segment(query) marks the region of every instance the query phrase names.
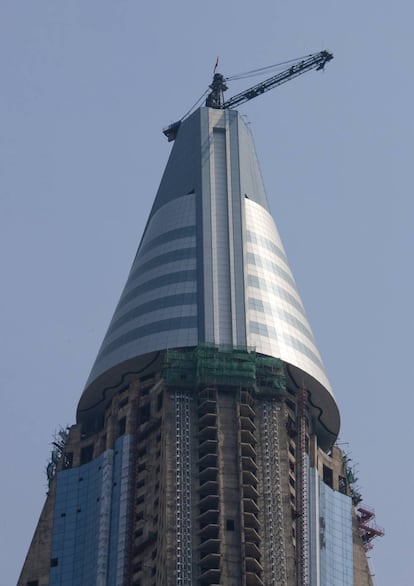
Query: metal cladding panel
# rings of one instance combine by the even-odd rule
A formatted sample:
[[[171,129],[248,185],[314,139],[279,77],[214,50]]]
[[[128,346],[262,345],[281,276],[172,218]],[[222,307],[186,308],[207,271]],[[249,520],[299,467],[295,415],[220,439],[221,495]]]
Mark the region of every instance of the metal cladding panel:
[[[256,348],[257,352],[277,357],[297,367],[311,375],[330,391],[330,386],[309,324],[306,317],[304,308],[296,287],[277,229],[270,214],[260,205],[245,199],[246,223],[247,309],[249,334],[248,343]]]
[[[120,384],[127,370],[138,370],[147,355],[170,348],[192,347],[202,343],[212,343],[219,346],[254,346],[257,352],[282,359],[292,367],[290,374],[308,387],[319,411],[319,419],[332,439],[339,427],[339,416],[326,375],[275,225],[270,215],[261,173],[251,133],[237,111],[200,108],[180,126],[132,268],[81,399],[78,413],[82,413],[103,401],[108,387]]]
[[[168,347],[194,345],[198,343],[197,296],[197,260],[196,193],[200,191],[200,115],[193,117],[180,131],[171,153],[138,250],[124,289],[86,385],[86,390],[106,372],[116,368],[120,372],[112,377],[111,385],[122,377],[122,369],[117,367],[130,360],[152,351],[160,350]],[[94,403],[94,398],[90,397],[86,404]],[[98,386],[106,382],[100,380]]]
[[[117,364],[152,351],[177,345],[178,340],[182,346],[197,345],[197,280],[196,276],[197,254],[195,231],[195,194],[193,193],[167,202],[150,217],[141,245],[134,262],[125,287],[107,332],[90,376],[88,383]]]

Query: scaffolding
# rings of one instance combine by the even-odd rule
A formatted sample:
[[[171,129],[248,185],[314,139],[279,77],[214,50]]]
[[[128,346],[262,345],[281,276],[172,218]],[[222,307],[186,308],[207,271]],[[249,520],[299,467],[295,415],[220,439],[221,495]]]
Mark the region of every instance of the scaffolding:
[[[175,462],[176,482],[176,586],[192,586],[192,538],[191,515],[191,446],[190,419],[191,399],[188,393],[176,392],[174,396],[175,406],[176,438],[176,458]]]
[[[359,507],[357,510],[357,514],[358,526],[362,541],[364,547],[367,552],[373,548],[372,540],[377,537],[381,537],[385,534],[384,530],[376,525],[375,518],[375,510],[365,507]]]
[[[269,536],[270,578],[269,586],[287,586],[286,554],[285,550],[283,504],[281,481],[280,459],[279,428],[280,408],[275,401],[268,400],[263,403],[263,427],[264,477],[263,498],[266,515],[266,526]]]
[[[282,361],[278,359],[266,356],[256,356],[256,386],[263,392],[270,391],[272,395],[282,398],[286,395],[286,378],[284,372],[284,366]]]
[[[244,347],[231,347],[217,346],[210,344],[202,344],[193,349],[168,350],[165,357],[163,373],[165,381],[169,385],[195,389],[213,385],[218,386],[229,386],[243,388],[258,388],[262,391],[270,391],[273,395],[283,396],[286,389],[284,370],[282,361],[275,358],[260,356],[256,355],[255,349]]]
[[[298,419],[299,427],[298,431],[299,439],[299,444],[297,468],[297,482],[298,490],[297,494],[298,512],[298,560],[299,564],[298,581],[298,586],[309,586],[309,554],[308,523],[308,461],[306,447],[306,404],[307,400],[306,389],[303,387],[300,391],[298,398]]]
[[[261,561],[261,542],[262,524],[259,516],[260,504],[259,484],[257,476],[258,467],[256,445],[257,441],[255,433],[256,429],[255,420],[256,416],[254,399],[250,391],[243,391],[240,398],[239,411],[239,439],[241,459],[242,509],[242,518],[244,553],[243,557],[245,572],[245,586],[264,586],[262,579],[263,569]]]

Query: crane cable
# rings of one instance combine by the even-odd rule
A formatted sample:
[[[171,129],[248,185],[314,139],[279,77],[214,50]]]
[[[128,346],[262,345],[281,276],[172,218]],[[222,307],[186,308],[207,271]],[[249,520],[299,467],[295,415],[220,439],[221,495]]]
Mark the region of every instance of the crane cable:
[[[285,65],[296,62],[311,56],[310,54],[304,56],[292,59],[275,64],[252,70],[237,74],[230,75],[223,78],[227,81],[230,81],[249,78],[264,74],[264,73]],[[181,122],[189,116],[202,101],[206,97],[210,90],[210,88],[207,88],[200,97],[193,105],[180,119]]]
[[[225,81],[230,81],[252,77],[260,75],[266,72],[279,67],[285,65],[305,59],[311,56],[313,54],[309,54],[304,56],[292,59],[275,64],[256,69],[244,72],[237,74],[233,74],[225,77]]]
[[[193,111],[202,101],[207,95],[211,89],[207,88],[200,97],[193,105],[180,119],[180,121],[182,121],[188,117]]]

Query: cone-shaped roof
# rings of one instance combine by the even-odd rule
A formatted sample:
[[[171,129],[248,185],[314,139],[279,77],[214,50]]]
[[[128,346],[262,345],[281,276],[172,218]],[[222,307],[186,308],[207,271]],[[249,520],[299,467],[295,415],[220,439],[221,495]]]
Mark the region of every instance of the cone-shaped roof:
[[[237,111],[201,108],[181,124],[128,279],[86,385],[78,410],[79,417],[103,401],[109,389],[116,388],[128,373],[140,371],[157,358],[157,352],[170,348],[194,347],[201,343],[212,343],[218,345],[255,347],[256,352],[281,359],[289,365],[290,376],[299,385],[304,384],[311,392],[311,403],[318,409],[320,423],[332,439],[338,433],[339,421],[338,410],[276,227],[270,214],[259,165],[250,131]]]

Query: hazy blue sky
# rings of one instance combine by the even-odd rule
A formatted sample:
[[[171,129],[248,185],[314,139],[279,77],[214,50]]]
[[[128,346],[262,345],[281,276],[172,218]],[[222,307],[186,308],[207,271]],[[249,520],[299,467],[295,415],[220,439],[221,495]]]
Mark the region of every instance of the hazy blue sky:
[[[412,586],[413,476],[412,462],[414,410],[412,378],[414,322],[413,235],[413,18],[412,2],[310,0],[298,1],[277,0],[204,2],[193,0],[0,0],[0,253],[1,257],[0,352],[2,407],[2,471],[0,487],[0,586],[15,585],[47,491],[45,469],[54,430],[74,422],[77,402],[122,288],[170,150],[160,128],[183,115],[207,87],[218,54],[221,72],[226,75],[282,61],[327,48],[336,55],[323,74],[312,72],[239,108],[250,119],[271,206],[342,413],[341,440],[357,465],[365,504],[375,506],[378,523],[386,528],[386,537],[378,541],[372,556],[377,586]],[[229,96],[251,83],[245,81],[231,86]]]

